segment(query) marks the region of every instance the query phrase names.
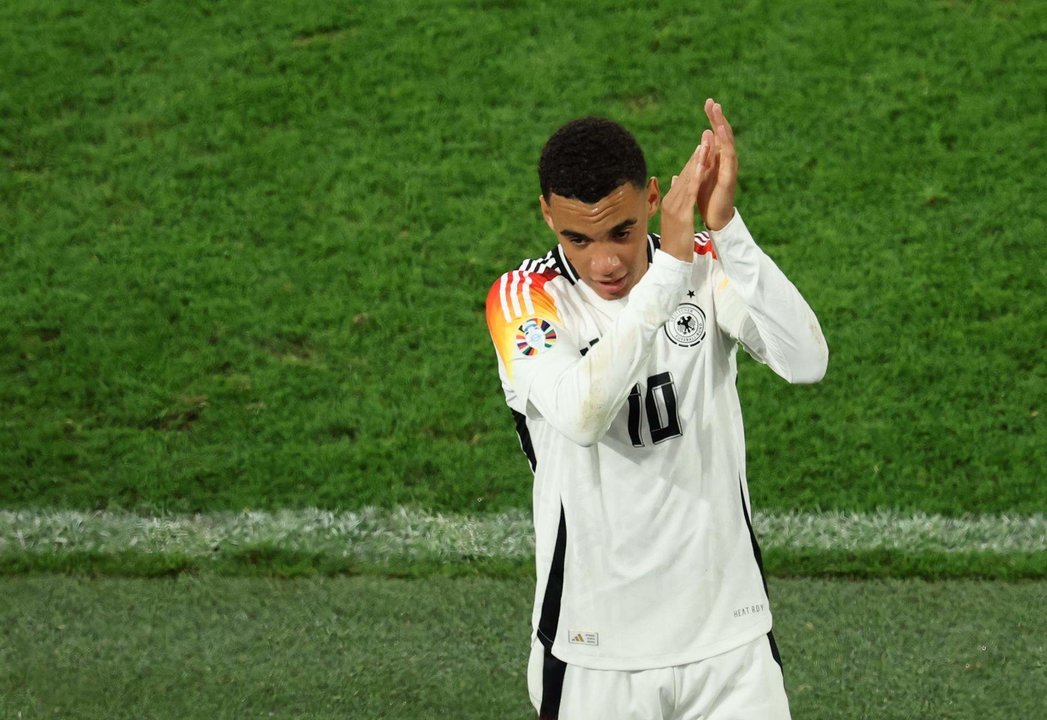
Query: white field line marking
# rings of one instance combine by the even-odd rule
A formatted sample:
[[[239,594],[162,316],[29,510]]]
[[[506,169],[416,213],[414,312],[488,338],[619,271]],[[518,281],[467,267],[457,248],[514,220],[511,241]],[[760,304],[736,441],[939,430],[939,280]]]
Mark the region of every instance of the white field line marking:
[[[165,554],[180,554],[196,558],[210,557],[260,545],[369,562],[403,559],[455,560],[480,558],[521,559],[532,557],[534,549],[531,515],[525,510],[486,515],[445,514],[410,508],[385,509],[367,508],[357,511],[335,513],[313,509],[272,512],[217,513],[152,517],[123,513],[31,510],[0,512],[0,555],[59,554],[73,552]],[[873,513],[757,513],[753,520],[762,548],[845,550],[893,549],[901,551],[958,553],[976,551],[998,553],[1047,551],[1047,515],[1013,516],[1004,515],[949,517],[884,511]]]

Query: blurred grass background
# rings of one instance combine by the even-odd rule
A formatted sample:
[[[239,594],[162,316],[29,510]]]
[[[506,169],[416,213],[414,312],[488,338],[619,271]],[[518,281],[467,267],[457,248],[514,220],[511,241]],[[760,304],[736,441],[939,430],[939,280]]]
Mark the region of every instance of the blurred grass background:
[[[0,8],[0,506],[171,512],[409,504],[461,512],[529,506],[530,478],[503,402],[481,312],[487,287],[502,271],[552,246],[537,210],[536,157],[547,135],[571,117],[598,112],[627,124],[646,148],[652,174],[670,176],[688,156],[700,132],[704,97],[720,99],[736,129],[741,159],[739,206],[759,242],[803,291],[821,319],[833,356],[822,384],[794,389],[743,359],[740,379],[749,443],[749,475],[756,507],[861,510],[886,507],[947,514],[1043,511],[1047,446],[1043,425],[1047,300],[1043,243],[1047,121],[1047,3],[890,0],[875,6],[824,0],[717,4],[492,2],[280,3],[16,1]]]

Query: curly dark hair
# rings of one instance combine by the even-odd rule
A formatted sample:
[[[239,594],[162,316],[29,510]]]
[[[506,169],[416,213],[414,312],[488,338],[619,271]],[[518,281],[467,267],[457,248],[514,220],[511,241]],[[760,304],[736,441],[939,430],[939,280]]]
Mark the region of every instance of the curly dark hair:
[[[597,117],[586,117],[569,122],[556,131],[545,144],[538,163],[538,171],[542,194],[547,201],[554,194],[588,203],[594,203],[628,181],[640,190],[645,187],[647,168],[643,153],[635,139],[624,127],[608,119]]]

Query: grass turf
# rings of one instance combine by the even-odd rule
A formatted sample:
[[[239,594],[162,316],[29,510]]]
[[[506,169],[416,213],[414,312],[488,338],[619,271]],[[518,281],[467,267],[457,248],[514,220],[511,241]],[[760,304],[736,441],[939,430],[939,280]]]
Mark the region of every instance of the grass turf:
[[[406,504],[461,511],[525,507],[531,484],[500,394],[480,307],[491,280],[552,242],[536,211],[535,157],[548,134],[570,116],[601,112],[627,123],[648,150],[651,172],[666,177],[686,159],[699,133],[701,100],[715,95],[735,122],[741,157],[739,204],[757,238],[805,293],[821,318],[833,354],[827,379],[819,387],[789,388],[744,360],[740,379],[750,444],[749,471],[756,508],[912,509],[945,514],[1042,511],[1047,451],[1042,421],[1047,300],[1042,258],[1047,61],[1039,49],[1047,23],[1044,3],[942,2],[686,4],[579,3],[563,9],[536,2],[403,2],[345,7],[303,0],[258,8],[251,4],[14,2],[0,6],[0,200],[0,507],[116,508],[157,511]]]
[[[218,578],[205,575],[162,581],[49,577],[0,578],[0,715],[5,717],[154,718],[275,717],[434,718],[531,718],[524,685],[532,580],[483,578],[417,581],[368,578],[287,580]],[[1039,606],[1047,589],[1044,583],[776,580],[771,585],[777,637],[783,653],[794,716],[814,719],[934,717],[948,719],[1030,717],[1043,702],[1047,648]]]

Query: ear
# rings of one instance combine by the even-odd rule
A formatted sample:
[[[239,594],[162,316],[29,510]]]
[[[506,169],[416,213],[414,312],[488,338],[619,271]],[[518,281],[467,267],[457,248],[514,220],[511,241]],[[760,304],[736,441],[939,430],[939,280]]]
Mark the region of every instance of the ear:
[[[653,217],[658,209],[660,201],[660,191],[657,177],[652,176],[649,181],[646,188],[647,212],[648,219]]]
[[[541,211],[544,219],[548,227],[556,234],[556,230],[551,215],[551,211],[548,203],[543,195],[540,195],[539,198]]]

